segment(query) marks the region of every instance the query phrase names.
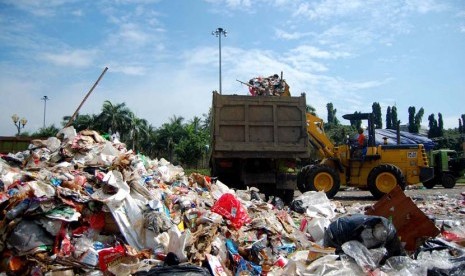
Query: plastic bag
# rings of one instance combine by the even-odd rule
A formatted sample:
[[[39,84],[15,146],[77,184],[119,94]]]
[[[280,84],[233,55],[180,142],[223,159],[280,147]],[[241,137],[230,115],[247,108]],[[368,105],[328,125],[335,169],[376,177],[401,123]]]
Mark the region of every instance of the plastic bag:
[[[336,247],[336,253],[341,253],[342,251],[341,245],[352,240],[356,240],[364,244],[369,249],[380,247],[385,247],[387,251],[387,257],[405,255],[405,252],[397,235],[396,230],[392,224],[384,217],[361,215],[354,215],[350,216],[342,217],[332,222],[326,230],[324,237],[324,247]],[[369,233],[370,230],[372,234],[368,237],[367,232]]]
[[[237,229],[240,229],[245,223],[250,222],[250,219],[245,208],[244,208],[239,200],[232,194],[226,193],[219,198],[211,209],[211,211],[217,213],[221,215],[230,221],[232,226]]]
[[[144,271],[135,273],[134,275],[139,276],[211,276],[211,275],[207,268],[196,266],[187,262],[186,264],[182,264],[173,266],[158,266],[154,267],[148,271]]]
[[[463,275],[463,271],[465,271],[465,249],[457,244],[438,238],[434,238],[425,241],[417,250],[414,255],[414,258],[423,266],[428,268],[428,272],[432,275]]]
[[[385,248],[380,248],[368,250],[361,242],[354,240],[344,243],[341,247],[345,254],[353,258],[360,267],[364,270],[372,271],[376,269],[381,261],[385,256],[387,252]]]
[[[309,191],[304,193],[295,199],[302,202],[302,208],[305,208],[307,215],[311,217],[325,217],[331,220],[335,215],[334,208],[331,202],[327,197],[324,192]]]

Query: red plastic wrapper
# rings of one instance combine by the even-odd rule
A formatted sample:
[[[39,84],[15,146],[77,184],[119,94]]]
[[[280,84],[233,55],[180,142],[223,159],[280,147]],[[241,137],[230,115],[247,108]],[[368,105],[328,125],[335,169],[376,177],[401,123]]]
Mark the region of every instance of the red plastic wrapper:
[[[126,255],[126,251],[123,245],[118,244],[117,246],[110,248],[102,249],[98,254],[99,264],[100,270],[105,271],[111,266],[115,265],[121,262],[121,261]]]
[[[251,220],[248,215],[246,209],[242,205],[238,199],[232,194],[226,193],[219,198],[211,209],[211,211],[219,214],[230,221],[232,226],[237,229],[240,229],[245,223],[249,223]]]

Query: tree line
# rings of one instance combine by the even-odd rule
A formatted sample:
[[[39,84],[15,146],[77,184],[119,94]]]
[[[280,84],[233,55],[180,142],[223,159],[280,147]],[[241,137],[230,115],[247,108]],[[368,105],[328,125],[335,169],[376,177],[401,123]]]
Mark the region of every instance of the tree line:
[[[104,101],[100,114],[78,114],[72,124],[77,132],[86,129],[94,130],[111,140],[110,136],[118,134],[121,142],[126,144],[127,148],[153,158],[159,158],[163,157],[174,163],[178,163],[187,168],[207,167],[208,148],[210,144],[210,133],[211,111],[207,114],[202,114],[202,118],[196,116],[187,122],[183,117],[174,116],[157,128],[148,123],[147,119],[139,118],[123,103],[114,104],[109,101]],[[458,120],[458,128],[445,130],[441,113],[438,113],[437,121],[434,114],[430,114],[428,118],[428,137],[435,140],[438,148],[449,148],[459,150],[465,134],[465,113]],[[358,120],[350,121],[350,125],[342,125],[336,115],[337,111],[332,103],[327,103],[327,121],[325,125],[325,130],[330,139],[336,144],[344,143],[347,135],[355,134],[357,129],[361,127],[362,122]],[[382,129],[384,120],[387,129],[398,129],[401,123],[396,106],[387,106],[385,118],[382,117],[381,107],[379,103],[373,102],[372,107],[375,128]],[[408,110],[409,114],[408,133],[419,133],[425,109],[420,108],[417,112],[415,106],[410,106]],[[26,132],[22,132],[22,136],[41,137],[48,137],[55,136],[60,130],[52,124],[30,135]],[[317,115],[314,107],[307,105],[307,112]],[[64,116],[62,124],[63,128],[69,121],[71,116]]]
[[[109,140],[116,136],[127,148],[152,158],[165,158],[171,162],[181,164],[187,168],[206,167],[206,157],[209,143],[210,129],[210,119],[208,114],[203,114],[203,119],[197,116],[187,122],[183,117],[175,116],[171,117],[167,123],[163,123],[160,127],[156,128],[150,124],[146,119],[139,118],[127,107],[125,103],[114,104],[109,101],[104,101],[100,114],[78,114],[71,124],[77,132],[87,129],[96,131]],[[42,137],[49,137],[54,136],[58,133],[59,129],[52,125],[36,132],[30,135],[24,131],[21,136]],[[64,116],[62,126],[66,126],[72,116]]]

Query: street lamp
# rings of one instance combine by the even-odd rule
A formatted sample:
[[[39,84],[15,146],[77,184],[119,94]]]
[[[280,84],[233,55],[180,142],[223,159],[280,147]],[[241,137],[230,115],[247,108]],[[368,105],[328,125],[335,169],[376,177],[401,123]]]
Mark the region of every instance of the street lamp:
[[[44,112],[43,125],[44,130],[45,128],[46,124],[45,126],[46,111],[46,101],[49,100],[48,96],[42,96],[44,97],[40,99],[44,101]]]
[[[217,28],[216,30],[212,32],[212,35],[214,35],[219,38],[219,91],[221,95],[222,93],[222,86],[221,67],[221,38],[222,34],[225,38],[227,35],[227,31],[222,28]]]
[[[16,114],[15,114],[11,117],[17,129],[17,136],[21,135],[20,134],[20,129],[24,127],[27,122],[28,121],[24,118],[19,119],[19,116]]]

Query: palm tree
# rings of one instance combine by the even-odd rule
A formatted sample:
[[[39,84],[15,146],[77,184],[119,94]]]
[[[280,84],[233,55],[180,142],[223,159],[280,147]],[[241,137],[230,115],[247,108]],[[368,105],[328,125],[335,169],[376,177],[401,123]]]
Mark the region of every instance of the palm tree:
[[[89,114],[81,115],[77,114],[74,121],[73,120],[72,125],[78,132],[85,129],[89,129],[99,131],[99,132],[103,132],[100,128],[98,122],[97,115],[94,114],[90,115]],[[70,120],[71,116],[64,116],[63,119],[62,125],[65,127],[69,120]]]
[[[182,123],[184,119],[183,117],[178,117],[174,115],[170,120],[170,123],[164,123],[161,127],[157,132],[157,143],[161,146],[163,151],[168,154],[169,158],[172,163],[173,157],[172,153],[174,148],[185,135],[185,130],[183,127]]]
[[[148,134],[148,125],[147,120],[138,118],[132,112],[129,114],[130,122],[130,141],[132,144],[132,150],[135,152],[138,145],[141,141],[142,140],[146,138]]]
[[[109,101],[107,99],[102,106],[102,112],[98,116],[98,120],[104,130],[109,132],[112,134],[119,132],[121,136],[121,140],[123,141],[128,132],[130,125],[131,119],[130,117],[131,111],[127,108],[125,103],[122,103],[114,105]]]

